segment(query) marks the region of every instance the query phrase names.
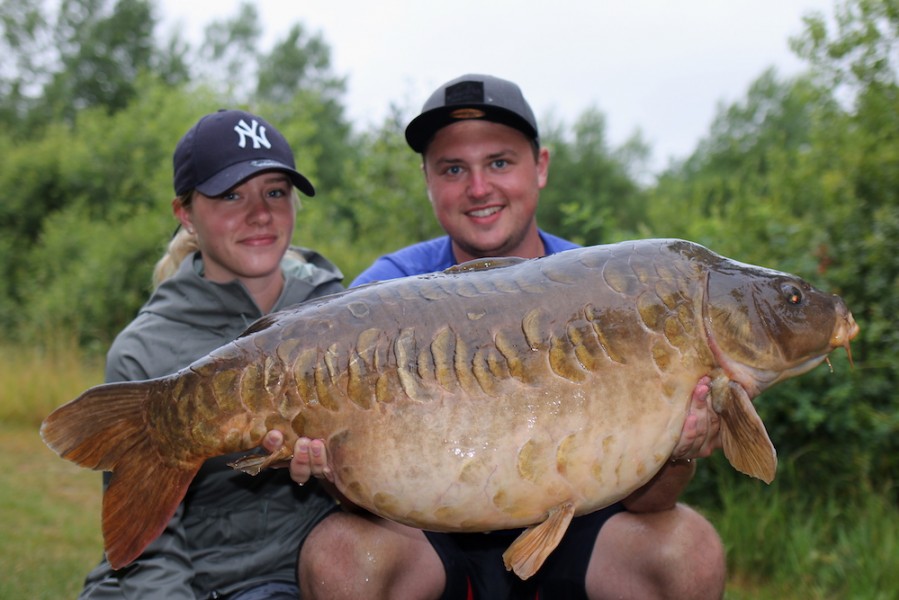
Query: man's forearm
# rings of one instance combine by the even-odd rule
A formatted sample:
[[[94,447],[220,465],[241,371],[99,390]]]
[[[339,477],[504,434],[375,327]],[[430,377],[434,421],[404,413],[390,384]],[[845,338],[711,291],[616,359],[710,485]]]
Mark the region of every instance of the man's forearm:
[[[678,498],[694,475],[696,467],[694,460],[670,460],[662,468],[647,484],[635,491],[622,501],[626,509],[631,512],[655,512],[674,508]]]

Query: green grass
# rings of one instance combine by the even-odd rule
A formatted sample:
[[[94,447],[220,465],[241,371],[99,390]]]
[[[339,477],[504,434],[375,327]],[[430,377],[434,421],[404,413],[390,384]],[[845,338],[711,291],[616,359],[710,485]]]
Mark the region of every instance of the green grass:
[[[798,490],[790,463],[785,463],[771,487],[749,478],[724,478],[714,484],[721,501],[703,510],[723,538],[728,554],[728,600],[837,599],[885,600],[896,597],[899,586],[899,508],[896,504],[896,487],[885,483],[874,489],[863,482],[844,490],[819,496]],[[102,367],[97,361],[88,361],[72,346],[60,345],[51,351],[0,348],[0,545],[0,560],[5,572],[0,579],[0,599],[46,599],[75,598],[87,573],[101,557],[102,543],[99,527],[101,476],[60,459],[42,443],[38,433],[39,423],[51,410],[102,379]]]
[[[52,350],[0,349],[0,458],[0,564],[4,565],[5,575],[0,578],[0,598],[19,599],[56,599],[77,597],[86,574],[102,557],[102,540],[99,528],[101,489],[101,474],[80,468],[59,458],[43,444],[39,434],[39,422],[55,407],[74,397],[84,389],[102,380],[102,371],[95,361],[88,366],[79,352],[69,347],[58,346]]]
[[[44,417],[58,406],[72,399],[90,386],[101,383],[103,379],[103,369],[99,358],[86,358],[73,342],[53,342],[38,348],[16,348],[0,346],[0,423],[17,423],[35,426],[36,431]]]
[[[889,484],[878,491],[865,484],[819,496],[800,491],[790,484],[791,474],[788,467],[770,488],[750,480],[718,484],[723,506],[709,514],[727,548],[729,570],[731,574],[728,598],[758,600],[792,598],[823,600],[848,598],[878,600],[896,599],[899,589],[899,572],[895,567],[899,562],[899,510],[894,501],[896,490]]]
[[[0,428],[0,517],[3,541],[0,545],[0,564],[4,565],[5,575],[0,578],[0,598],[19,599],[48,599],[75,598],[80,590],[84,577],[102,556],[102,541],[99,529],[101,479],[98,473],[82,469],[59,458],[42,443],[36,428],[3,424]]]

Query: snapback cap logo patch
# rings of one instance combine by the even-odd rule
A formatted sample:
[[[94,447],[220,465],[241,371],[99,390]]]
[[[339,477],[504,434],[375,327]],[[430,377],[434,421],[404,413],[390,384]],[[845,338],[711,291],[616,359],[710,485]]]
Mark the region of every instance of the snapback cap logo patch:
[[[479,81],[463,81],[447,87],[444,96],[445,105],[464,104],[479,104],[485,102],[484,82]]]

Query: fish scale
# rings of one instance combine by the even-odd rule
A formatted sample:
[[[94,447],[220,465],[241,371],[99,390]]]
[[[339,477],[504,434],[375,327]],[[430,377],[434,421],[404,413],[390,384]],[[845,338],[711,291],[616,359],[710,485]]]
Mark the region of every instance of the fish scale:
[[[290,449],[299,435],[324,439],[336,486],[349,500],[381,516],[419,528],[443,531],[481,531],[527,527],[504,555],[505,564],[523,578],[531,577],[556,545],[573,516],[597,510],[623,498],[650,480],[669,458],[681,432],[697,380],[711,376],[710,405],[720,416],[723,451],[735,468],[769,482],[774,476],[777,455],[750,401],[772,384],[814,368],[836,347],[847,348],[859,329],[842,301],[791,275],[733,261],[683,240],[644,240],[571,250],[539,259],[485,259],[452,267],[445,272],[367,285],[267,316],[251,326],[241,337],[175,374],[156,380],[98,385],[50,414],[42,426],[44,441],[60,455],[87,467],[113,471],[104,498],[103,535],[110,564],[117,569],[134,559],[164,528],[200,465],[210,457],[255,448],[269,428],[281,430]],[[283,457],[250,456],[236,465],[251,473]]]

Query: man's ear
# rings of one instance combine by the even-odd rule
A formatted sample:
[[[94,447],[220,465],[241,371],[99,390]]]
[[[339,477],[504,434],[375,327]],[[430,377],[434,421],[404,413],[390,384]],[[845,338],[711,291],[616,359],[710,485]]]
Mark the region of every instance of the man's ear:
[[[541,147],[537,156],[537,167],[538,185],[540,189],[543,189],[548,180],[548,175],[550,160],[550,155],[549,150],[545,147]]]

